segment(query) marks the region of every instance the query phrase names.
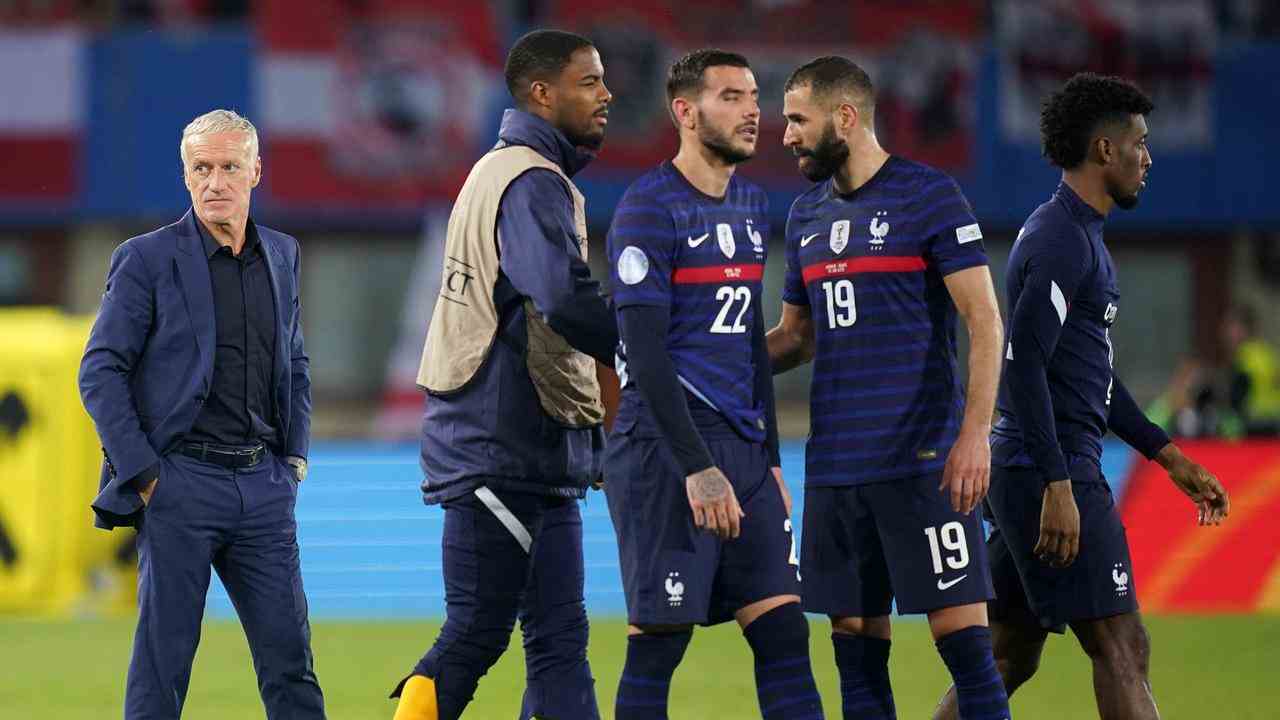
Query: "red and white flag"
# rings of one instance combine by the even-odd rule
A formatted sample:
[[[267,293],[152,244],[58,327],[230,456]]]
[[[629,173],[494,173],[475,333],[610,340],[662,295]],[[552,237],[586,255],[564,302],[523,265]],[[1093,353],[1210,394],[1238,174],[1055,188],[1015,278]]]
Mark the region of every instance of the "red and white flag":
[[[265,184],[271,201],[279,206],[363,212],[420,210],[426,200],[448,200],[461,184],[488,129],[484,115],[496,88],[501,89],[501,58],[495,23],[488,3],[458,4],[441,0],[379,0],[358,4],[327,0],[304,4],[279,0],[259,3],[256,15],[260,39],[255,95],[264,135]]]
[[[0,111],[0,158],[4,159],[5,172],[0,173],[0,200],[69,203],[79,191],[80,143],[86,120],[87,91],[85,85],[85,39],[76,28],[54,27],[50,28],[26,28],[20,31],[0,30]]]

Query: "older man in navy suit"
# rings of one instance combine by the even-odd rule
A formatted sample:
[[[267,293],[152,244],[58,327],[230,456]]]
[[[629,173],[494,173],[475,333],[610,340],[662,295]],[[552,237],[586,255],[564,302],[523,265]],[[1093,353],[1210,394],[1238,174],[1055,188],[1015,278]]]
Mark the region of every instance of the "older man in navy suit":
[[[82,401],[95,423],[106,455],[99,494],[92,504],[98,527],[137,526],[139,539],[139,618],[127,683],[124,717],[128,719],[180,717],[199,637],[211,566],[218,572],[240,616],[252,653],[260,691],[269,718],[324,718],[323,699],[313,668],[306,600],[302,587],[294,510],[298,484],[305,478],[311,408],[308,363],[301,330],[299,295],[300,250],[294,238],[255,224],[249,217],[250,195],[262,176],[256,129],[249,121],[230,111],[216,110],[192,120],[181,135],[180,154],[193,208],[178,222],[121,244],[113,254],[102,304],[80,367]]]

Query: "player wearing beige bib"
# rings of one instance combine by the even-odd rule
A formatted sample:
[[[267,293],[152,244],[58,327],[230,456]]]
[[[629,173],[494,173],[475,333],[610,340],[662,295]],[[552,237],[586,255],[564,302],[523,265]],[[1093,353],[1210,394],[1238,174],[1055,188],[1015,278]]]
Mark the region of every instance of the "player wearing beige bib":
[[[425,502],[444,506],[443,557],[447,617],[437,641],[401,686],[397,720],[451,720],[460,716],[486,671],[504,651],[518,616],[524,636],[528,683],[520,717],[562,720],[599,718],[587,656],[587,620],[584,604],[580,499],[599,472],[604,410],[596,377],[596,360],[611,365],[618,338],[613,317],[588,269],[583,197],[570,180],[601,147],[610,99],[598,53],[584,37],[557,31],[536,31],[517,41],[507,60],[506,79],[518,107],[505,113],[497,146],[477,162],[459,194],[449,222],[441,287],[422,360],[419,383],[428,392],[422,438]]]

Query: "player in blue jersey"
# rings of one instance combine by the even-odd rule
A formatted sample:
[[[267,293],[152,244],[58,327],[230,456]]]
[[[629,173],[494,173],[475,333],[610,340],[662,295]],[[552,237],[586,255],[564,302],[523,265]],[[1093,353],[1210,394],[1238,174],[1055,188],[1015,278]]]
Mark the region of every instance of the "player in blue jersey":
[[[927,613],[937,648],[959,687],[962,718],[1008,719],[1007,699],[993,660],[986,603],[993,595],[979,516],[974,511],[986,492],[990,463],[988,437],[999,374],[1002,325],[978,225],[956,182],[938,170],[886,153],[874,133],[874,88],[866,72],[845,58],[823,56],[796,70],[784,87],[785,143],[798,158],[801,173],[817,184],[794,201],[785,232],[787,263],[782,320],[767,339],[775,373],[814,361],[801,560],[805,610],[830,616],[845,718],[894,718],[895,711],[888,673],[891,603],[896,599],[899,613]],[[957,309],[970,333],[968,400],[958,373],[955,331]]]
[[[616,701],[617,720],[666,718],[669,682],[691,638],[692,625],[737,620],[753,652],[760,710],[766,720],[823,718],[808,658],[808,625],[801,610],[787,495],[780,472],[773,392],[760,301],[769,234],[767,200],[761,189],[735,174],[736,167],[754,155],[759,128],[758,90],[753,74],[742,55],[701,49],[673,63],[667,84],[670,111],[681,138],[678,154],[631,184],[615,212],[608,240],[620,337],[618,368],[622,384],[620,403],[605,462],[605,490],[618,539],[629,624],[628,651]]]
[[[1138,612],[1126,533],[1100,469],[1101,440],[1108,430],[1167,469],[1171,480],[1197,505],[1200,524],[1218,524],[1229,512],[1228,496],[1211,473],[1182,454],[1159,427],[1149,422],[1113,370],[1110,329],[1116,318],[1120,299],[1115,266],[1102,237],[1104,220],[1113,208],[1134,208],[1151,164],[1145,118],[1154,105],[1138,88],[1118,78],[1080,73],[1046,101],[1040,120],[1044,153],[1064,174],[1055,194],[1026,220],[1011,253],[1007,270],[1009,325],[1005,372],[992,439],[993,467],[989,506],[998,529],[988,542],[998,596],[991,609],[997,656],[1009,694],[1034,674],[1049,631],[1062,633],[1068,624],[1091,660],[1100,718],[1150,719],[1158,716],[1148,680],[1149,639]],[[939,708],[937,718],[955,718],[949,695]]]

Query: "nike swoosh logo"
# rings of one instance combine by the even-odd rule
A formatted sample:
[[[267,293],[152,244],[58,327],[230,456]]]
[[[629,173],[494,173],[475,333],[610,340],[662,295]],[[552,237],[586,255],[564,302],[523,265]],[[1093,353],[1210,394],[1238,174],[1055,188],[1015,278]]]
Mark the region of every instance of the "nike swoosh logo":
[[[938,579],[937,586],[939,590],[946,590],[957,584],[966,578],[967,578],[967,574],[966,574],[949,581],[944,582],[942,579]]]
[[[800,242],[800,247],[804,247],[808,245],[813,239],[817,237],[819,233],[816,233],[803,237]]]
[[[688,237],[688,244],[690,248],[696,248],[702,244],[709,236],[709,233],[705,233],[695,239],[695,238],[691,236]]]

